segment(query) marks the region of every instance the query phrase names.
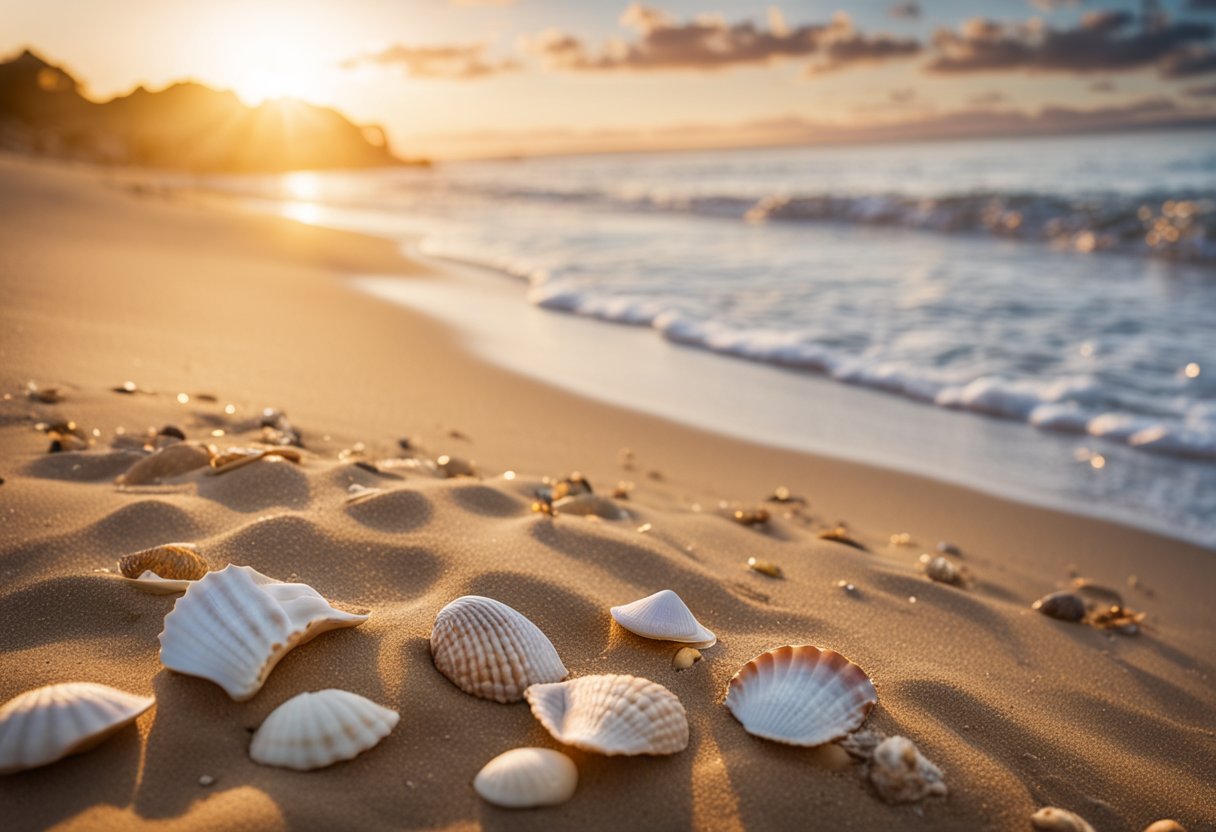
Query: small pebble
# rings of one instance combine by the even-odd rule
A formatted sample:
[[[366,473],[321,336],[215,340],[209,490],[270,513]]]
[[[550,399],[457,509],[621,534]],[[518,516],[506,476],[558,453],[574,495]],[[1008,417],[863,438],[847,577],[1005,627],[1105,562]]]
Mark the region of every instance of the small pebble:
[[[956,557],[962,557],[962,550],[956,545],[947,541],[939,541],[936,548],[939,553]]]
[[[1084,619],[1087,613],[1085,602],[1080,596],[1070,592],[1058,591],[1045,596],[1034,603],[1031,608],[1049,616],[1061,620],[1073,622],[1078,622]]]
[[[1187,832],[1184,826],[1172,819],[1163,819],[1150,824],[1143,832]]]
[[[649,533],[652,529],[652,523],[645,523],[638,527],[637,530],[640,533]]]
[[[749,557],[747,563],[750,569],[773,578],[783,578],[783,572],[777,564],[768,561],[760,560],[754,557]]]
[[[836,586],[851,594],[854,594],[858,591],[855,585],[845,580],[842,579],[836,582]]]
[[[1054,807],[1044,807],[1035,812],[1031,817],[1031,823],[1034,828],[1048,832],[1094,832],[1093,828],[1085,819],[1070,811]]]
[[[208,787],[214,784],[215,780],[214,776],[207,775],[203,775],[199,777],[198,782],[199,786]]]
[[[686,670],[702,659],[702,654],[695,648],[689,647],[685,647],[678,650],[673,658],[673,668],[677,671]]]

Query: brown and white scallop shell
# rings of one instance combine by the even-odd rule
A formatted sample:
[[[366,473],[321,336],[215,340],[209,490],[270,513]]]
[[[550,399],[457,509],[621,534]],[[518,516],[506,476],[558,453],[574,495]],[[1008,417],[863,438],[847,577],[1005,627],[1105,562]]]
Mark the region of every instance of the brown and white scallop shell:
[[[725,704],[750,734],[796,746],[816,746],[842,738],[861,726],[877,699],[875,688],[863,670],[842,655],[832,650],[807,645],[779,647],[761,654],[745,664],[729,683]]]
[[[278,582],[246,566],[230,565],[193,582],[166,617],[160,637],[160,660],[167,669],[208,679],[223,687],[235,701],[244,701],[256,695],[279,660],[292,649],[329,630],[360,625],[368,617],[337,610],[312,588],[303,584]]]
[[[118,561],[119,572],[124,579],[140,590],[157,594],[184,592],[192,582],[201,579],[209,570],[208,562],[199,554],[193,543],[172,543],[144,550],[125,556]]]
[[[520,701],[529,685],[560,681],[569,674],[553,645],[540,629],[522,614],[502,602],[481,596],[462,596],[445,606],[437,615],[430,638],[431,650],[436,668],[458,687],[471,695],[504,703]]]
[[[582,677],[565,682],[532,685],[525,694],[534,715],[553,736],[562,743],[605,755],[659,755],[676,753],[686,748],[689,741],[689,726],[685,709],[677,696],[665,687],[648,679],[627,675],[608,674]]]
[[[90,749],[133,721],[155,703],[153,698],[134,695],[102,684],[78,682],[51,685],[25,692],[0,707],[0,775],[46,765],[69,755]]]

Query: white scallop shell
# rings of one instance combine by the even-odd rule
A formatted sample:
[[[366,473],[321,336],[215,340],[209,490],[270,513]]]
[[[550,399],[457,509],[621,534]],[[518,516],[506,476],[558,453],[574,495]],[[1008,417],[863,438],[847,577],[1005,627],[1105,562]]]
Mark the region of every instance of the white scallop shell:
[[[559,681],[569,675],[553,645],[539,628],[518,611],[496,600],[479,596],[462,596],[445,606],[437,615],[430,638],[430,646],[437,669],[462,690],[471,695],[504,703],[520,701],[529,685]]]
[[[88,750],[133,721],[155,703],[153,698],[134,695],[102,684],[78,682],[51,685],[25,692],[0,707],[0,775],[49,764],[71,754]]]
[[[877,694],[869,678],[860,668],[837,652],[809,646],[782,646],[761,654],[745,664],[729,683],[725,704],[750,734],[791,745],[816,746],[842,738],[860,726],[877,700]]]
[[[665,589],[626,605],[611,607],[611,614],[615,621],[629,631],[646,638],[686,643],[701,648],[707,648],[716,644],[716,636],[698,622],[682,599],[672,590]]]
[[[279,660],[294,647],[332,629],[356,626],[367,620],[367,616],[348,613],[333,608],[321,595],[305,584],[278,582],[246,566],[230,565],[193,583],[164,620],[164,630],[159,634],[161,663],[171,670],[208,679],[221,686],[237,702],[254,697]]]
[[[870,763],[869,777],[883,799],[891,803],[915,802],[929,796],[945,796],[948,790],[940,769],[920,753],[912,741],[900,736],[893,736],[885,739],[875,747]]]
[[[554,737],[564,744],[607,755],[672,754],[686,749],[689,741],[689,727],[685,710],[678,697],[662,685],[640,677],[613,674],[582,677],[567,682],[532,685],[525,694],[534,715]]]
[[[256,763],[304,771],[325,767],[339,761],[352,759],[377,744],[393,730],[400,718],[398,713],[352,692],[335,689],[302,693],[286,701],[270,713],[254,734],[249,751],[250,756]]]
[[[499,755],[486,764],[476,776],[472,784],[477,794],[489,803],[506,808],[528,808],[560,804],[571,799],[577,786],[578,772],[574,762],[562,752],[545,748],[516,748]]]

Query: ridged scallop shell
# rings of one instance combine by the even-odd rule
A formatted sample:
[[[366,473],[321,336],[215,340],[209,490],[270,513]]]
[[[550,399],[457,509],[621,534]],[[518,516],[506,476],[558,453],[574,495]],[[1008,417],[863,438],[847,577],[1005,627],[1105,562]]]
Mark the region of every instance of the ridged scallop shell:
[[[88,750],[133,721],[155,703],[153,698],[134,695],[102,684],[77,682],[51,685],[25,692],[0,707],[0,774],[6,774],[49,764],[71,754]]]
[[[399,721],[399,713],[354,693],[337,689],[302,693],[286,701],[269,714],[253,736],[249,751],[250,758],[260,764],[304,771],[325,767],[340,761],[352,759],[377,744],[392,731]]]
[[[551,734],[562,743],[606,755],[672,754],[683,750],[689,743],[689,728],[686,712],[678,697],[662,685],[640,677],[613,674],[582,677],[567,682],[533,685],[526,690],[526,697],[534,715]]]
[[[229,565],[194,582],[165,618],[163,631],[159,634],[161,663],[168,669],[208,679],[223,687],[236,702],[254,697],[279,660],[294,647],[332,629],[356,626],[367,620],[367,616],[348,613],[333,608],[318,592],[303,584],[278,582],[246,566]]]
[[[725,704],[750,734],[796,746],[816,746],[845,737],[860,726],[878,699],[874,686],[863,670],[836,651],[809,646],[782,646],[761,654],[745,664],[729,683]]]
[[[707,648],[716,644],[716,635],[699,623],[682,599],[673,590],[665,589],[629,604],[611,607],[611,615],[620,626],[640,636],[652,639],[688,643],[700,648]]]
[[[560,681],[569,675],[553,645],[539,628],[518,611],[496,600],[479,596],[462,596],[445,606],[437,615],[430,638],[431,650],[436,668],[458,687],[471,695],[504,703],[520,701],[528,687],[534,684]]]
[[[544,748],[516,748],[499,755],[487,763],[475,777],[473,784],[476,793],[489,803],[506,808],[528,808],[560,804],[570,799],[574,794],[578,780],[578,771],[573,761],[560,751]]]
[[[125,556],[118,561],[118,568],[123,578],[137,588],[155,594],[166,594],[185,591],[191,583],[203,577],[209,570],[208,564],[192,544],[174,543],[155,547]]]

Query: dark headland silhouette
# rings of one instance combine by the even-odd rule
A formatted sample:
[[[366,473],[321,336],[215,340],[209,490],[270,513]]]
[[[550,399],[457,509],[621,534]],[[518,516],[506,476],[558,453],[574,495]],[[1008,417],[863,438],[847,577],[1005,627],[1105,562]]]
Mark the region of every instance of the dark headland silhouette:
[[[247,107],[232,91],[219,91],[197,83],[178,83],[156,93],[140,87],[129,94],[99,103],[84,97],[79,80],[28,49],[0,65],[0,149],[104,164],[131,165],[209,172],[272,172],[303,169],[369,167],[408,164],[391,153],[385,132],[378,127],[359,127],[334,110],[287,99]]]

